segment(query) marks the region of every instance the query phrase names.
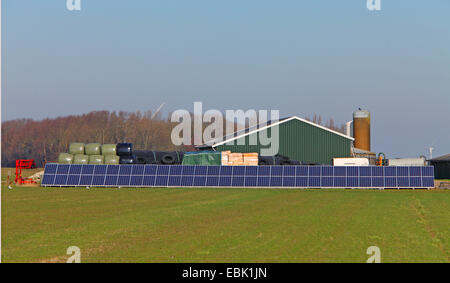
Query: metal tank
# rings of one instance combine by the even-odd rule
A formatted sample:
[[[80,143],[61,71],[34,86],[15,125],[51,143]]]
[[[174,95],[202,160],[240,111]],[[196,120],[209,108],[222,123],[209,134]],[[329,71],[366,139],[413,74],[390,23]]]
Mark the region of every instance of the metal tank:
[[[371,150],[370,141],[370,112],[366,110],[359,109],[353,113],[353,133],[355,141],[354,142],[354,147],[360,149],[364,150],[369,151]]]

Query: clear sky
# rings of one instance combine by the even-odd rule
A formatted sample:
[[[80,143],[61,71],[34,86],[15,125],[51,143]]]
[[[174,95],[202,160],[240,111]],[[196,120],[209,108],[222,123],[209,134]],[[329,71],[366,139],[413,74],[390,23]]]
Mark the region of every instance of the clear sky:
[[[350,120],[353,111],[360,106],[372,112],[372,150],[386,152],[389,157],[415,157],[427,153],[426,146],[434,145],[436,155],[450,153],[450,0],[382,0],[382,11],[368,12],[365,0],[282,0],[141,0],[81,0],[82,11],[67,11],[65,0],[40,1],[2,0],[2,120],[21,118],[37,119],[84,113],[94,110],[119,110],[130,111],[155,109],[165,101],[164,113],[178,109],[193,110],[193,101],[202,101],[205,109],[279,109],[282,116],[310,116],[317,112],[325,118],[333,117],[339,124]]]

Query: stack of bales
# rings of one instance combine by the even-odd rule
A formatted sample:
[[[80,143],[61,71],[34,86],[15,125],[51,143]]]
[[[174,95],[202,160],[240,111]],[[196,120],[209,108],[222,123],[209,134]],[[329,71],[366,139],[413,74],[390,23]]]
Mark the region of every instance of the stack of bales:
[[[87,144],[79,143],[72,143],[69,147],[69,153],[60,153],[58,160],[58,163],[63,164],[119,164],[119,158],[116,154],[116,144],[106,144],[102,145],[98,143],[91,143]]]
[[[237,166],[257,166],[258,164],[258,153],[233,153],[230,151],[222,151],[222,155],[221,162],[222,165]]]

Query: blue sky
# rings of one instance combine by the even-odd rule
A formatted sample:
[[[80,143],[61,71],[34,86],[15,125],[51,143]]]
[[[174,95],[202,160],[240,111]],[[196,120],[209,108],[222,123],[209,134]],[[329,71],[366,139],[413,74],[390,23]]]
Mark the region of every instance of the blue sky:
[[[165,101],[164,113],[178,109],[193,110],[193,101],[202,101],[205,109],[279,109],[282,116],[312,116],[315,112],[342,124],[351,119],[352,112],[360,106],[372,112],[372,151],[387,153],[388,157],[415,157],[426,153],[425,146],[435,146],[435,155],[450,153],[450,0],[382,0],[382,11],[368,12],[365,0],[310,0],[306,1],[292,0],[275,1],[261,0],[141,0],[128,1],[82,0],[82,11],[67,11],[65,0],[49,1],[2,0],[2,119],[31,118],[37,119],[84,113],[94,110],[121,110],[130,111],[155,109]]]

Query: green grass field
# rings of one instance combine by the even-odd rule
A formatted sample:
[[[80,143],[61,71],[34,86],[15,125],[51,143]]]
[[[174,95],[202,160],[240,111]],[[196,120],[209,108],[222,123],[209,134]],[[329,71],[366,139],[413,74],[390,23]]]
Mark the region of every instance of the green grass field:
[[[450,262],[450,191],[378,191],[354,190],[231,189],[141,189],[123,188],[119,189],[41,188],[17,188],[10,190],[2,188],[2,262],[66,262],[66,249],[70,246],[78,246],[81,250],[81,262],[359,262],[364,263],[368,258],[366,251],[369,246],[378,246],[381,250],[381,262]]]

